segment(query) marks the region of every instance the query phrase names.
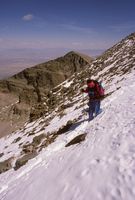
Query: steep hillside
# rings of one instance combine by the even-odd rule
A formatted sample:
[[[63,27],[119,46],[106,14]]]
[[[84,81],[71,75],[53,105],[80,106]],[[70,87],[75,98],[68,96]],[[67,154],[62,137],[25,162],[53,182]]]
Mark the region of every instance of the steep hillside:
[[[94,64],[95,69],[97,68],[97,72],[96,70],[94,70],[97,74],[99,79],[102,78],[102,74],[104,74],[104,78],[107,77],[110,81],[112,76],[112,79],[114,79],[114,75],[123,76],[121,75],[129,73],[134,69],[135,57],[135,33],[132,33],[132,34],[128,36],[117,44],[105,52],[104,53],[104,54],[97,58]],[[109,66],[109,68],[105,68],[108,66]],[[102,70],[101,74],[100,71],[100,70]]]
[[[135,136],[134,132],[135,126],[135,98],[134,94],[135,90],[135,56],[134,52],[135,42],[135,34],[132,34],[113,47],[100,57],[84,70],[75,74],[52,90],[49,99],[44,99],[44,104],[39,104],[39,106],[45,106],[48,110],[41,109],[37,114],[31,113],[31,123],[26,123],[23,128],[15,132],[11,135],[0,140],[0,173],[0,195],[1,199],[8,200],[12,199],[17,200],[18,198],[21,200],[27,199],[32,200],[42,199],[61,200],[65,199],[82,200],[134,200],[135,193],[134,189],[135,179],[135,175],[134,170],[135,164],[134,160],[135,156]],[[86,110],[87,108],[88,97],[80,92],[80,88],[84,86],[84,81],[88,76],[92,76],[98,79],[102,79],[106,90],[106,97],[102,102],[102,113],[88,123]]]
[[[99,116],[89,123],[87,122],[87,118],[82,116],[83,109],[75,109],[75,107],[66,109],[66,115],[62,118],[56,117],[50,121],[50,125],[46,128],[43,118],[25,126],[25,129],[17,132],[10,137],[1,139],[0,143],[1,151],[2,153],[0,166],[2,172],[2,169],[10,170],[0,175],[0,198],[6,200],[14,199],[15,200],[22,200],[26,199],[33,200],[49,200],[47,199],[56,200],[67,200],[71,199],[76,200],[89,200],[90,198],[93,200],[134,200],[135,190],[134,192],[135,176],[134,170],[135,164],[135,136],[134,132],[135,126],[135,98],[133,94],[135,91],[135,85],[134,81],[135,77],[135,72],[133,72],[129,75],[124,75],[125,80],[121,81],[119,85],[121,88],[103,101],[102,106],[103,111]],[[79,115],[82,117],[75,122],[71,125],[71,120],[79,117]],[[69,119],[68,127],[64,128]],[[34,150],[33,146],[38,147]],[[15,171],[11,168],[14,166]],[[48,135],[46,135],[47,131],[49,131]],[[6,162],[2,162],[5,158]]]

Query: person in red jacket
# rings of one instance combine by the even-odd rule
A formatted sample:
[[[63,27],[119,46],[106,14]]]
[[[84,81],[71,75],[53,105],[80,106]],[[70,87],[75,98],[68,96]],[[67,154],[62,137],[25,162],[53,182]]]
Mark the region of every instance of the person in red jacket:
[[[101,112],[100,105],[101,101],[101,97],[102,99],[104,95],[104,90],[100,83],[95,80],[89,79],[87,81],[87,87],[86,89],[82,89],[82,92],[88,93],[89,99],[89,104],[88,102],[89,108],[89,121],[90,121]]]

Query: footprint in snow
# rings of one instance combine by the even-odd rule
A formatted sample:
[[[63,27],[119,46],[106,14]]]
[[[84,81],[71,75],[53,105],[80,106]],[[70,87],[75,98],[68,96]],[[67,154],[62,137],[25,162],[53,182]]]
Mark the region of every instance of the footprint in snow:
[[[90,170],[90,168],[87,168],[81,172],[81,177],[83,177],[89,174]]]

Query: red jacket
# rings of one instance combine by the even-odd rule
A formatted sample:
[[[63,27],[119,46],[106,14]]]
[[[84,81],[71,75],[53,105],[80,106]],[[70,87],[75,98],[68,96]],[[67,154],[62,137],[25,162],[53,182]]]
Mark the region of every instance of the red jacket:
[[[95,87],[91,88],[87,87],[87,88],[82,90],[83,92],[88,93],[90,99],[97,100],[95,99],[100,99],[101,98],[100,89],[98,84],[96,84]]]

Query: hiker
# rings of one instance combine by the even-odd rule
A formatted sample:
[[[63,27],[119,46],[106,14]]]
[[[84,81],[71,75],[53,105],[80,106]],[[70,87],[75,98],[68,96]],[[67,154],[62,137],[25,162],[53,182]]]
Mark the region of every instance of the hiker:
[[[100,105],[101,101],[102,97],[103,99],[104,94],[104,90],[100,83],[97,81],[92,79],[88,79],[87,82],[87,87],[86,89],[82,89],[81,91],[87,93],[88,93],[89,99],[89,104],[88,102],[89,110],[89,121],[90,121],[94,118],[94,114],[96,116],[101,113]]]

